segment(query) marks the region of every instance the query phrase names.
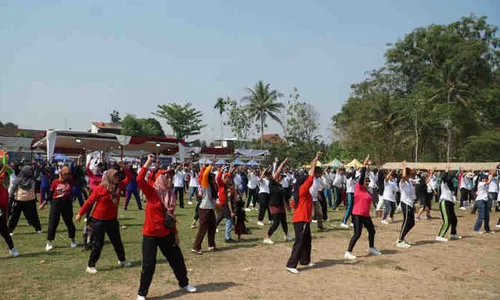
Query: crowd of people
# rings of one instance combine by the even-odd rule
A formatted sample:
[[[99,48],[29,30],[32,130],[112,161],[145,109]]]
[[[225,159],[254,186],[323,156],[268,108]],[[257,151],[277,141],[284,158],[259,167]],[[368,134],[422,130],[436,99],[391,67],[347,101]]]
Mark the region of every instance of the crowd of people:
[[[242,235],[252,233],[246,225],[248,212],[258,210],[257,226],[263,227],[267,215],[269,227],[262,240],[264,244],[275,244],[272,239],[281,224],[285,242],[294,242],[291,255],[286,265],[288,272],[299,274],[298,265],[314,266],[311,257],[311,223],[317,224],[318,230],[324,232],[329,210],[338,210],[341,205],[346,209],[339,227],[347,229],[353,226],[353,234],[343,258],[356,261],[353,250],[364,228],[368,231],[369,253],[373,255],[383,255],[375,246],[375,228],[372,217],[379,217],[383,226],[392,223],[397,212],[402,214],[403,221],[395,246],[399,248],[411,248],[406,236],[423,216],[430,220],[433,202],[437,202],[443,223],[435,239],[447,243],[446,235],[451,226],[450,240],[459,239],[455,206],[458,201],[462,210],[468,210],[479,215],[472,229],[475,234],[490,233],[490,210],[499,211],[499,170],[469,172],[445,170],[411,170],[404,161],[399,170],[376,170],[367,155],[361,168],[320,168],[317,164],[322,154],[318,152],[307,170],[293,170],[288,165],[288,158],[280,162],[277,157],[272,165],[264,169],[206,164],[181,164],[173,166],[160,166],[154,155],[150,155],[142,166],[120,162],[109,165],[103,162],[93,165],[88,162],[84,165],[81,156],[69,165],[59,165],[51,160],[21,165],[4,159],[0,173],[0,232],[14,258],[20,255],[12,240],[22,213],[38,235],[43,233],[37,211],[50,204],[46,251],[54,249],[56,232],[61,216],[67,229],[71,248],[77,247],[75,223],[84,219],[83,244],[90,252],[86,273],[97,274],[96,265],[103,250],[105,235],[109,237],[117,256],[119,265],[126,268],[131,266],[125,255],[118,219],[119,200],[125,195],[124,211],[129,208],[131,196],[135,198],[139,210],[145,209],[142,246],[142,268],[138,299],[145,299],[154,275],[158,248],[170,263],[180,287],[188,292],[196,292],[196,288],[190,285],[177,231],[176,206],[183,210],[185,194],[189,205],[196,205],[191,228],[199,228],[192,246],[193,254],[202,255],[202,241],[207,234],[209,252],[217,250],[215,238],[220,222],[225,221],[224,237],[227,244],[233,242],[232,233],[240,240]],[[292,215],[294,238],[288,228],[287,213]],[[73,204],[77,199],[80,207],[74,218]],[[416,200],[420,203],[418,213],[415,209]],[[143,205],[140,192],[145,200]],[[500,228],[500,218],[496,226]]]

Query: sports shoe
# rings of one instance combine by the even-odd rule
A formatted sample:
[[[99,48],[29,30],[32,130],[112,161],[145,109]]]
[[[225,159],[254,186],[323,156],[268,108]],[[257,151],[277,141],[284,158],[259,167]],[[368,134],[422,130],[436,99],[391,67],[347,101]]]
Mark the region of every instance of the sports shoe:
[[[202,255],[202,251],[200,250],[192,249],[191,252],[198,255]]]
[[[467,210],[467,208],[463,206],[458,209],[462,210]]]
[[[273,223],[272,219],[271,221],[270,219],[267,223],[268,225],[272,225]]]
[[[196,225],[195,224],[191,224],[191,229],[195,229],[196,227]]]
[[[343,223],[341,223],[340,226],[342,228],[348,229],[349,227],[347,224]]]
[[[312,223],[317,223],[319,221],[316,220],[312,220]]]
[[[11,233],[8,234],[12,237],[14,234],[12,231]]]
[[[500,224],[498,224],[497,223],[496,228],[500,228]]]
[[[220,232],[219,231],[218,227],[217,229],[216,227],[216,233]]]
[[[495,234],[495,231],[489,230],[491,231],[486,231],[483,233],[488,234]]]
[[[211,252],[217,251],[217,248],[215,247],[208,247],[208,251]]]
[[[250,208],[245,208],[245,212],[249,212],[253,210]]]
[[[188,201],[188,205],[192,205],[194,203],[192,201]]]
[[[396,247],[401,248],[411,248],[411,245],[409,244],[405,241],[399,241],[396,243]]]
[[[40,230],[35,233],[39,234],[42,234],[43,232],[44,231]]]
[[[355,260],[358,258],[355,256],[351,254],[353,253],[349,252],[346,252],[344,256],[345,259],[350,260]]]
[[[462,236],[461,236],[457,234],[453,235],[451,235],[450,238],[450,240],[458,240],[462,239]]]
[[[264,226],[264,223],[262,221],[258,221],[257,224],[259,226]]]
[[[95,267],[87,267],[86,270],[87,273],[91,274],[95,274],[97,273],[97,269],[96,271]]]
[[[388,221],[384,220],[381,220],[381,223],[384,225],[388,225],[389,224]]]
[[[188,285],[184,287],[181,287],[181,289],[189,293],[195,293],[197,291],[196,287],[189,285]]]
[[[52,244],[53,243],[48,242],[46,245],[45,249],[46,251],[50,251],[54,248]]]
[[[124,261],[118,261],[118,265],[119,265],[126,268],[130,268],[132,265],[132,263],[130,261],[126,260]]]
[[[263,241],[264,244],[270,244],[271,245],[275,243],[269,238],[265,238]]]
[[[299,272],[296,268],[292,268],[286,267],[286,270],[293,274],[299,274]]]
[[[72,240],[70,246],[72,248],[76,248],[78,245],[76,241]]]
[[[370,248],[368,249],[368,253],[369,253],[373,255],[378,256],[382,255],[382,253],[375,248]]]
[[[352,223],[350,223],[350,227],[354,227],[354,224]]]
[[[330,222],[330,220],[328,219],[324,220],[322,221],[324,222]]]
[[[16,258],[17,257],[20,255],[19,251],[16,249],[14,248],[10,250],[9,251],[12,257]]]
[[[311,267],[311,268],[316,266],[316,264],[312,262],[310,262],[307,266],[307,267]]]
[[[473,231],[472,234],[475,235],[481,235],[485,233],[482,231]]]
[[[139,296],[138,294],[137,299],[138,300],[146,300],[146,297],[142,296]]]
[[[441,242],[448,242],[448,239],[447,239],[443,237],[437,236],[435,240]]]
[[[293,237],[290,235],[286,235],[285,237],[285,241],[288,242],[289,242],[293,241]]]

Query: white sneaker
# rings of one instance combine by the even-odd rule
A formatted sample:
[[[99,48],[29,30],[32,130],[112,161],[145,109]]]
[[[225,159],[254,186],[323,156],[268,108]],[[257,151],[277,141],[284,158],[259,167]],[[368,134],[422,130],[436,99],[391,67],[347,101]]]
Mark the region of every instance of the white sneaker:
[[[467,210],[467,208],[462,206],[463,207],[458,208],[461,210]]]
[[[386,225],[390,224],[387,222],[389,221],[384,220],[381,220],[381,224]]]
[[[188,201],[188,205],[192,205],[194,203],[192,201]]]
[[[352,223],[350,223],[350,227],[354,227],[354,224]]]
[[[218,227],[217,229],[216,227],[216,233],[220,232],[219,231]]]
[[[15,234],[13,232],[8,234],[11,236],[11,237]]]
[[[47,243],[45,249],[46,251],[50,251],[54,248],[52,244],[53,243]]]
[[[285,241],[288,242],[289,242],[293,241],[293,237],[290,235],[286,235],[285,237]]]
[[[293,274],[299,274],[299,271],[295,268],[290,268],[286,267],[286,270]]]
[[[410,246],[406,241],[401,241],[396,243],[396,247],[401,248],[411,248],[411,244]]]
[[[146,300],[146,297],[142,296],[139,296],[138,294],[137,299],[138,300]]]
[[[20,255],[19,251],[16,249],[14,248],[10,250],[9,251],[12,257],[16,258],[17,257]]]
[[[344,256],[345,259],[350,260],[355,260],[358,258],[355,256],[351,254],[353,253],[349,252],[346,252]]]
[[[316,220],[312,220],[312,223],[317,223],[319,221]]]
[[[324,222],[330,222],[330,220],[328,219],[324,220],[322,221]]]
[[[71,248],[76,248],[78,246],[77,242],[73,240],[72,242],[71,240],[71,246],[70,244]]]
[[[340,226],[342,228],[348,229],[349,227],[347,224],[341,223]]]
[[[130,268],[132,265],[132,263],[130,261],[126,260],[125,261],[121,262],[123,261],[118,261],[118,265],[119,265],[126,268]]]
[[[258,221],[257,224],[259,226],[264,226],[264,223],[262,221]]]
[[[270,220],[266,223],[269,225],[273,224],[273,221]]]
[[[187,287],[180,288],[189,293],[195,293],[197,291],[196,287],[189,285],[185,286]]]
[[[482,231],[473,231],[473,233],[472,231],[473,235],[482,235],[485,233]]]
[[[443,242],[448,242],[448,239],[447,239],[443,237],[437,236],[436,239],[436,241]]]
[[[462,239],[462,236],[461,236],[457,234],[453,235],[451,235],[450,238],[450,240],[458,240]]]
[[[250,208],[245,208],[245,212],[249,212],[253,210]]]
[[[87,267],[86,270],[87,273],[91,274],[95,274],[97,273],[97,269],[96,271],[95,267]]]
[[[264,244],[270,244],[271,245],[275,243],[269,238],[265,238],[263,241]]]
[[[496,228],[500,228],[500,224],[498,224],[497,223]]]
[[[368,252],[373,255],[378,256],[382,255],[382,253],[375,248],[370,248],[369,247]]]
[[[40,230],[35,233],[39,234],[42,234],[43,232],[44,231]]]
[[[307,267],[311,267],[311,268],[316,266],[316,264],[312,262],[310,262],[307,266]]]

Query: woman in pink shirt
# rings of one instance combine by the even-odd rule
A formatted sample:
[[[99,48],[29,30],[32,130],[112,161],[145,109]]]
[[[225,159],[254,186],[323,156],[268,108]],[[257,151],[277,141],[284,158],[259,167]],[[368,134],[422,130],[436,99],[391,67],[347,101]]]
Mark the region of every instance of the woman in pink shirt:
[[[357,258],[351,253],[354,247],[361,235],[363,226],[366,227],[369,234],[369,246],[368,253],[375,255],[381,255],[381,252],[374,247],[375,229],[370,214],[370,210],[372,203],[372,197],[367,188],[368,183],[365,179],[366,175],[366,166],[371,158],[369,154],[364,161],[359,180],[355,186],[354,199],[354,204],[352,214],[352,221],[354,225],[354,234],[350,241],[347,252],[345,254],[345,259],[354,260]]]

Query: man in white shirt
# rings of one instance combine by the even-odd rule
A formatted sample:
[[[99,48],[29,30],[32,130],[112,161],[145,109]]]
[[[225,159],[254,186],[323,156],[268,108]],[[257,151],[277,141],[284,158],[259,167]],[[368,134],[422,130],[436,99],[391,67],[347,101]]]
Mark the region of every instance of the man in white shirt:
[[[334,192],[335,198],[335,202],[332,210],[336,210],[337,208],[340,204],[342,200],[342,195],[343,191],[342,187],[344,186],[346,181],[345,178],[345,169],[341,166],[340,166],[335,175],[335,177],[333,181]]]
[[[179,201],[179,206],[180,208],[184,208],[184,197],[185,187],[184,185],[186,174],[183,163],[176,168],[174,178],[174,191]]]
[[[257,175],[257,170],[250,170],[248,176],[248,182],[249,196],[247,200],[246,209],[246,211],[250,211],[250,203],[253,203],[253,208],[251,209],[257,209],[255,208],[258,197],[258,186],[259,178]]]

